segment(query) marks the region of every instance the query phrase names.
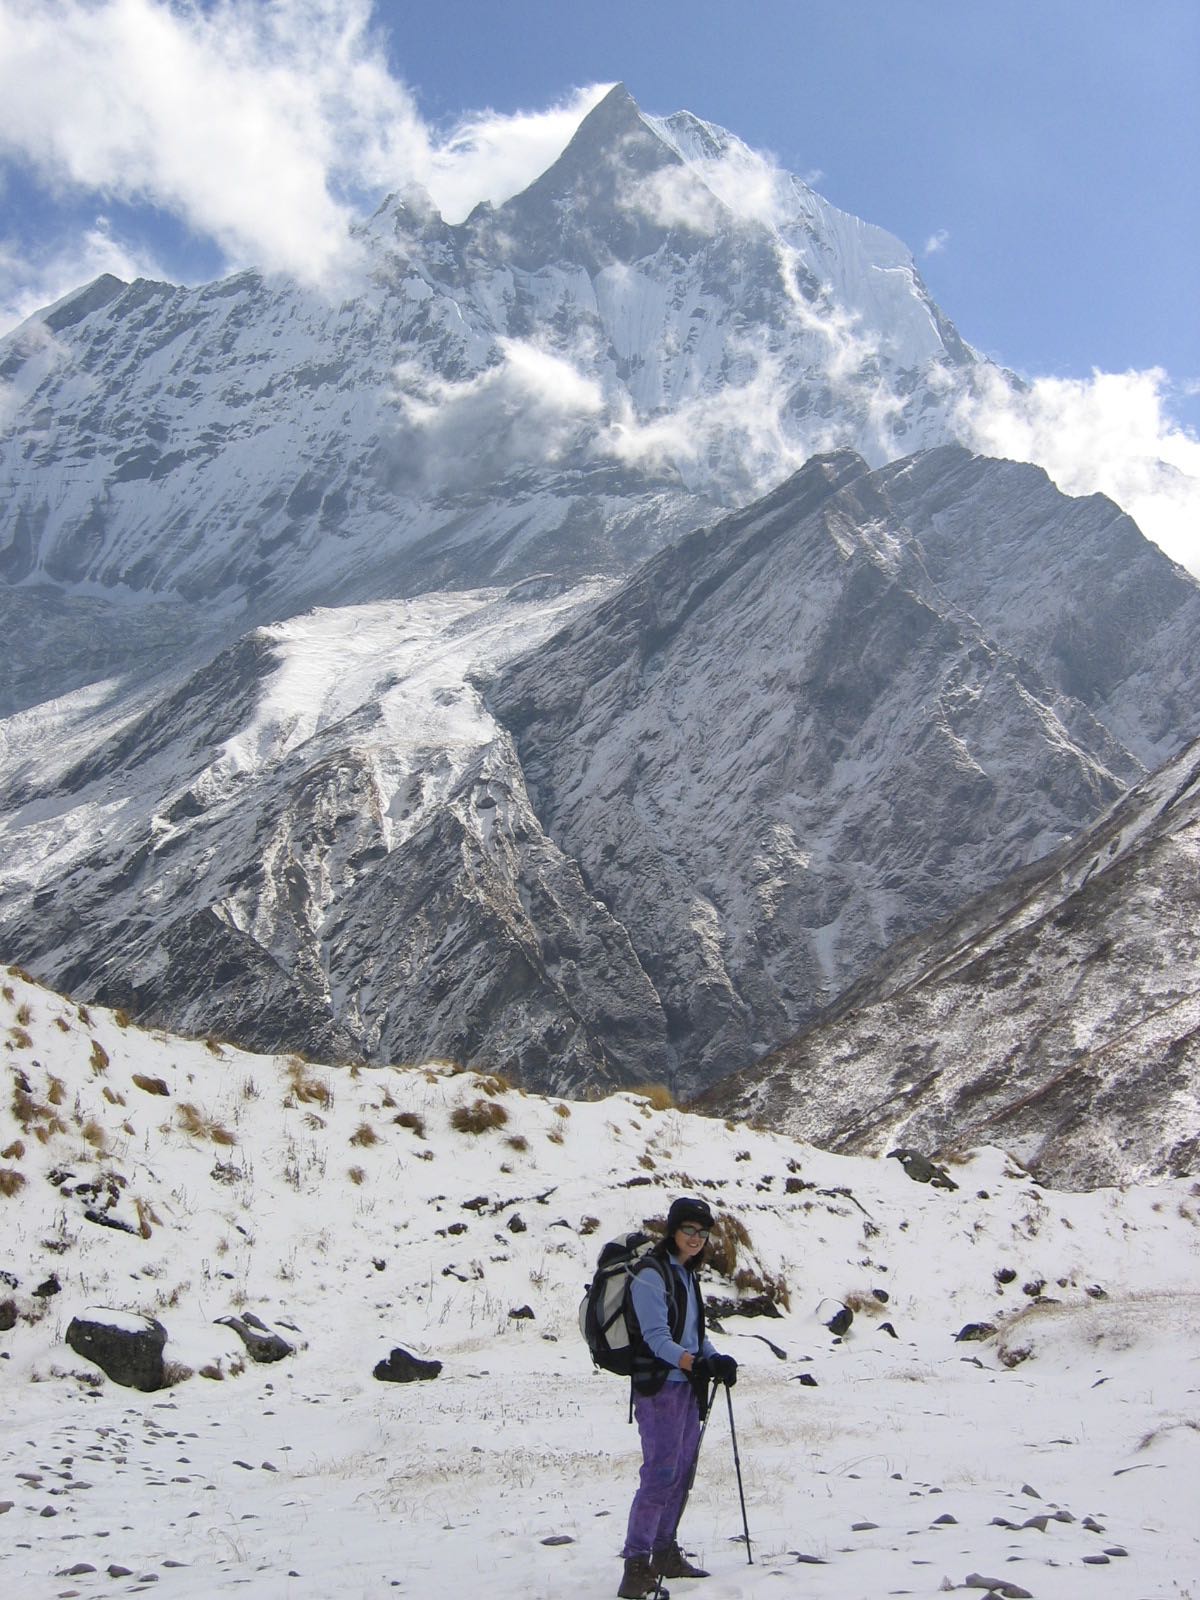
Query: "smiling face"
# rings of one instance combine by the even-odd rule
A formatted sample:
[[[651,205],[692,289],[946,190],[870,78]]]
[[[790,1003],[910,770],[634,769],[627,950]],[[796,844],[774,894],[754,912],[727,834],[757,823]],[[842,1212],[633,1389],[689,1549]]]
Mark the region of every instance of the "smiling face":
[[[673,1247],[676,1255],[685,1263],[700,1253],[707,1242],[708,1231],[696,1223],[688,1222],[680,1226],[673,1235]]]

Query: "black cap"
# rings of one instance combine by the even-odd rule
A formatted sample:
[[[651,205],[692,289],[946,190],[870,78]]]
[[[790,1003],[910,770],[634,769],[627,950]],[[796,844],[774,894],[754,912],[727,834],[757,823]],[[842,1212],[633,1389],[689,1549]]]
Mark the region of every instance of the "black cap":
[[[666,1229],[667,1237],[672,1240],[678,1228],[687,1223],[694,1223],[710,1230],[714,1227],[714,1219],[710,1208],[705,1200],[695,1197],[681,1197],[673,1201],[668,1214]]]

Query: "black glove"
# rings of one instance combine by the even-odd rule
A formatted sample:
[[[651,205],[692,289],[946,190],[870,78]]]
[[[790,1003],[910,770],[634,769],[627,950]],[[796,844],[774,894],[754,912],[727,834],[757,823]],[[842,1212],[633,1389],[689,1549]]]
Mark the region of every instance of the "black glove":
[[[718,1383],[732,1388],[737,1381],[738,1363],[731,1355],[719,1354],[709,1358],[706,1364],[710,1377]]]
[[[687,1376],[692,1392],[697,1404],[701,1422],[706,1419],[708,1408],[710,1386],[715,1377],[709,1359],[701,1356],[695,1356]]]

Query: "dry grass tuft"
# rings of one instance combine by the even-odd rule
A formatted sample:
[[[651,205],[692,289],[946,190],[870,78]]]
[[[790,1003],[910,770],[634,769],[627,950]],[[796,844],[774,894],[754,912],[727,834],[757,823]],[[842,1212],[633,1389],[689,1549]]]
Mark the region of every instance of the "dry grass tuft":
[[[367,1175],[361,1166],[353,1166],[348,1171],[348,1175],[352,1183],[359,1186],[363,1184]]]
[[[112,1014],[114,1020],[119,1027],[126,1028],[131,1024],[132,1019],[128,1011],[123,1008],[116,1008]]]
[[[135,1198],[134,1204],[139,1226],[140,1235],[144,1240],[152,1236],[152,1226],[161,1226],[161,1219],[150,1203],[140,1198]]]
[[[782,1278],[777,1279],[768,1274],[760,1274],[748,1268],[739,1268],[733,1276],[734,1285],[740,1295],[748,1293],[755,1295],[765,1295],[772,1304],[782,1307],[785,1311],[790,1310],[790,1289]],[[881,1310],[880,1304],[871,1297],[876,1311]]]
[[[65,1082],[53,1075],[49,1075],[48,1080],[49,1084],[47,1099],[51,1105],[60,1106],[64,1103],[67,1094]]]
[[[63,1017],[59,1016],[54,1019],[55,1026],[63,1033],[69,1033],[71,1030],[69,1024]]]
[[[481,1075],[477,1079],[477,1087],[489,1096],[498,1096],[513,1090],[513,1084],[506,1076],[497,1072]]]
[[[100,1154],[106,1153],[108,1146],[106,1130],[95,1118],[91,1118],[82,1126],[81,1131],[82,1136],[87,1143]]]
[[[225,1052],[220,1041],[216,1038],[212,1036],[207,1036],[204,1041],[205,1047],[210,1053],[219,1058],[224,1058]]]
[[[97,1040],[92,1040],[91,1046],[90,1063],[94,1074],[99,1075],[106,1071],[110,1063],[109,1055],[102,1045]]]
[[[564,1120],[570,1118],[571,1114],[571,1108],[564,1103],[558,1102],[553,1105],[552,1109],[554,1114]]]
[[[352,1145],[362,1147],[369,1147],[379,1143],[379,1136],[370,1124],[362,1121],[351,1136],[349,1141]]]
[[[23,1142],[19,1139],[14,1139],[5,1149],[0,1152],[0,1159],[19,1160],[24,1157],[26,1148]]]
[[[652,1110],[663,1111],[676,1108],[676,1100],[669,1087],[661,1083],[650,1083],[631,1088],[628,1092],[647,1103]]]
[[[206,1139],[218,1145],[231,1146],[236,1143],[235,1136],[214,1119],[201,1111],[193,1103],[185,1102],[177,1106],[178,1123],[189,1136]]]
[[[528,1152],[529,1147],[529,1141],[524,1135],[511,1135],[505,1141],[507,1146],[520,1153]]]
[[[547,1136],[549,1141],[558,1145],[565,1144],[565,1137],[561,1130],[557,1129],[552,1129]]]
[[[156,1077],[134,1072],[132,1076],[132,1083],[147,1093],[160,1096],[170,1096],[170,1089],[166,1082],[160,1077]]]
[[[105,1085],[102,1090],[103,1096],[108,1103],[118,1106],[124,1106],[126,1103],[124,1096],[107,1085]]]
[[[733,1278],[737,1270],[739,1251],[752,1249],[752,1242],[748,1230],[738,1217],[729,1212],[722,1212],[717,1217],[708,1241],[706,1260],[713,1270],[726,1277]]]
[[[7,1197],[13,1197],[25,1187],[27,1181],[23,1174],[14,1169],[0,1169],[0,1195]]]
[[[458,1106],[452,1113],[450,1119],[452,1128],[458,1132],[478,1135],[502,1126],[508,1121],[508,1114],[505,1108],[497,1102],[479,1098],[469,1106]]]
[[[286,1073],[290,1091],[285,1103],[318,1104],[328,1111],[333,1105],[333,1094],[329,1083],[308,1070],[308,1064],[299,1056],[292,1056],[287,1059]]]
[[[28,1003],[22,1003],[17,1010],[15,1014],[17,1022],[25,1027],[30,1024],[32,1020],[32,1010]]]
[[[424,1138],[426,1134],[426,1126],[423,1118],[417,1113],[410,1111],[405,1111],[396,1115],[393,1120],[394,1124],[410,1130],[419,1138]]]
[[[33,1045],[33,1039],[23,1027],[12,1027],[9,1031],[12,1043],[18,1049],[31,1049]]]

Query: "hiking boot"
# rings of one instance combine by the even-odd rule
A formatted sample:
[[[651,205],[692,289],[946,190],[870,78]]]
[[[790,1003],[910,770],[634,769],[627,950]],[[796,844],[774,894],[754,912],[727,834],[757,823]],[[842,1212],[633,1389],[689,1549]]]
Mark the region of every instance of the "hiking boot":
[[[654,1571],[664,1577],[697,1579],[708,1577],[709,1572],[694,1565],[688,1560],[676,1542],[662,1550],[655,1551],[652,1558]]]
[[[621,1600],[644,1600],[654,1594],[658,1576],[649,1556],[625,1557],[624,1575],[617,1593]],[[659,1600],[669,1600],[668,1590],[658,1589]]]

